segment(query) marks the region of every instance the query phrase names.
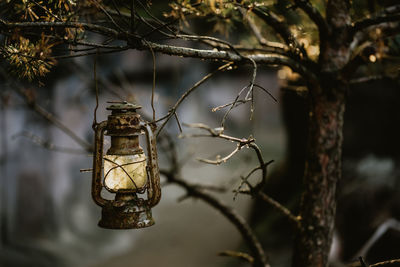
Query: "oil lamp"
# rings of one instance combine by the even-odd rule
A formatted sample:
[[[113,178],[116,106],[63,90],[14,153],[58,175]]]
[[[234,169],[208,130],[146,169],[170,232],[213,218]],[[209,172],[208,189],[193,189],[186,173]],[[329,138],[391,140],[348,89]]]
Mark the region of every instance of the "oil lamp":
[[[103,228],[114,229],[132,229],[148,227],[154,224],[151,212],[151,208],[159,202],[161,196],[159,172],[155,138],[151,125],[141,120],[140,115],[136,112],[141,106],[125,102],[111,102],[114,103],[106,108],[112,111],[107,120],[98,124],[94,127],[95,135],[95,148],[93,160],[92,196],[95,203],[102,207],[102,215],[98,225]],[[103,149],[104,135],[110,136],[111,146],[103,156]],[[147,154],[146,156],[139,144],[139,136],[145,134]],[[108,199],[102,196],[103,188],[115,195],[114,199]]]

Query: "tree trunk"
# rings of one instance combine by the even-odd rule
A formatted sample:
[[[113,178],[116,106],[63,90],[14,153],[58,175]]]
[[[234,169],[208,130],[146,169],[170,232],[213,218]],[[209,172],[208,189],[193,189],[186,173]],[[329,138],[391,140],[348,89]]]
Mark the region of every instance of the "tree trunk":
[[[349,32],[351,21],[349,9],[350,5],[349,0],[328,0],[327,5],[326,17],[329,31],[324,36],[320,43],[319,69],[320,69],[319,85],[309,86],[310,104],[308,143],[304,179],[304,189],[300,206],[301,229],[296,237],[293,260],[293,267],[327,267],[328,259],[332,239],[336,210],[336,190],[337,184],[341,177],[341,162],[343,135],[343,118],[345,107],[345,95],[347,82],[341,72],[350,59],[350,46],[351,38]]]
[[[293,267],[323,267],[327,266],[328,256],[331,244],[336,210],[336,187],[341,175],[341,152],[343,136],[342,134],[343,124],[343,116],[345,108],[345,98],[343,90],[336,90],[332,94],[319,94],[314,97],[310,108],[309,121],[308,152],[307,151],[304,181],[304,191],[300,209],[301,223],[302,227],[296,239],[293,262]]]

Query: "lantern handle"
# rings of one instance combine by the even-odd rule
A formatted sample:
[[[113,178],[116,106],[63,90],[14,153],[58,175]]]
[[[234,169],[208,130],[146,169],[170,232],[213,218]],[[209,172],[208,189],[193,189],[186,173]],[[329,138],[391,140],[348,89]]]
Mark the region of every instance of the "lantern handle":
[[[161,196],[160,176],[159,175],[158,159],[156,147],[156,140],[155,136],[151,127],[148,123],[140,122],[141,130],[144,130],[146,136],[148,157],[148,163],[147,165],[149,169],[150,179],[150,185],[148,189],[148,197],[147,202],[150,207],[152,207],[158,204],[160,200]]]
[[[93,160],[93,165],[92,188],[92,197],[95,203],[100,206],[103,207],[108,203],[112,201],[105,199],[101,196],[102,184],[102,171],[103,153],[103,149],[104,133],[106,129],[107,125],[107,120],[99,123],[94,127],[95,135],[94,151]]]

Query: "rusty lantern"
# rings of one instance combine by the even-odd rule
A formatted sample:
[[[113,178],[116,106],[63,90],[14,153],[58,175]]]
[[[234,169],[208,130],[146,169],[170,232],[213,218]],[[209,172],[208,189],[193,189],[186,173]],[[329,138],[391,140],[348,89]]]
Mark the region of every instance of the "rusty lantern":
[[[151,212],[151,208],[159,202],[161,195],[156,143],[152,127],[147,123],[141,120],[140,116],[136,111],[141,106],[125,102],[115,102],[106,109],[112,111],[107,120],[95,125],[95,147],[93,163],[92,196],[96,204],[102,207],[102,215],[98,225],[103,228],[114,229],[132,229],[148,227],[154,224]],[[112,144],[104,156],[103,150],[104,135],[110,136]],[[139,136],[144,134],[146,137],[147,157],[139,144]],[[115,195],[113,200],[104,198],[101,193],[103,188]]]

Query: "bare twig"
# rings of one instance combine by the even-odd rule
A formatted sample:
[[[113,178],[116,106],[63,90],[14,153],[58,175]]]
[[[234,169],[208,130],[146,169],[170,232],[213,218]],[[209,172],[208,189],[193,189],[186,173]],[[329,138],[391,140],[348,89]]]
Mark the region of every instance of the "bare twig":
[[[241,89],[234,100],[230,106],[230,107],[224,115],[221,122],[221,127],[223,128],[225,127],[225,123],[226,119],[233,108],[236,107],[239,100],[240,96],[250,85],[247,85]],[[245,101],[251,101],[250,99],[244,100]]]
[[[211,195],[204,190],[204,186],[200,186],[189,183],[180,178],[179,173],[180,167],[177,158],[175,145],[173,141],[165,131],[164,134],[160,136],[163,140],[167,141],[168,148],[167,149],[171,156],[171,170],[160,170],[160,173],[166,176],[168,182],[177,184],[185,189],[186,193],[182,198],[192,197],[200,199],[219,211],[233,224],[240,233],[251,251],[251,255],[254,259],[254,266],[260,266],[269,267],[264,251],[260,243],[250,227],[244,219],[233,209]],[[198,128],[203,129],[213,134],[217,135],[226,140],[239,142],[244,140],[238,138],[226,136],[207,126],[202,124],[197,124]]]
[[[221,44],[225,45],[238,55],[242,56],[241,55],[240,52],[230,43],[224,40],[222,40],[218,38],[207,36],[188,35],[184,34],[179,34],[175,36],[178,38],[192,40],[201,40],[212,41]]]
[[[286,47],[280,43],[267,41],[262,35],[260,30],[249,15],[248,11],[243,8],[240,8],[240,13],[241,11],[242,16],[246,21],[253,33],[259,43],[259,44],[272,50],[268,50],[271,52],[276,52],[281,51],[283,50],[287,52],[287,47]]]
[[[395,260],[390,260],[377,263],[371,265],[368,267],[384,267],[389,266],[387,267],[394,266],[398,266],[399,262],[400,264],[400,259],[393,259]]]
[[[252,264],[254,263],[254,258],[248,254],[243,252],[227,250],[225,251],[223,251],[217,254],[220,256],[226,256],[230,257],[237,258],[244,261],[249,263]]]
[[[200,199],[204,201],[212,207],[221,212],[238,230],[241,234],[251,251],[254,258],[254,266],[269,266],[263,249],[260,243],[257,238],[254,234],[250,227],[244,219],[233,209],[204,191],[196,187],[191,185],[182,179],[177,177],[176,174],[164,170],[160,170],[161,173],[166,176],[169,182],[174,183],[186,189],[188,196]]]
[[[271,161],[266,162],[261,165],[258,166],[252,170],[244,177],[243,176],[243,180],[247,180],[246,181],[252,176],[250,175],[254,174],[257,170],[261,170],[269,165],[275,161],[273,160],[269,160]]]
[[[15,90],[19,95],[23,97],[29,107],[42,117],[58,128],[73,139],[73,140],[87,151],[89,152],[93,152],[93,149],[91,144],[77,136],[75,133],[60,121],[52,114],[37,104],[27,93],[27,92],[20,88],[15,88]]]
[[[218,155],[216,160],[203,159],[199,158],[198,159],[199,161],[204,163],[216,165],[220,165],[221,163],[225,163],[231,158],[238,152],[239,152],[241,148],[242,147],[238,144],[236,148],[231,153],[226,156],[222,158]]]
[[[238,99],[235,104],[235,101],[225,104],[212,108],[212,112],[215,112],[220,110],[229,106],[236,105],[233,107],[236,107],[242,104],[244,104],[252,100],[250,99],[252,98],[245,100],[240,100]]]
[[[361,265],[361,267],[368,267],[368,266],[365,262],[363,258],[364,257],[359,256],[361,257],[358,258]]]
[[[318,27],[320,38],[321,39],[325,38],[325,37],[329,32],[329,28],[327,23],[325,19],[317,9],[311,4],[309,0],[294,0],[295,4],[303,10],[308,16],[316,25]],[[319,41],[322,42],[322,41],[323,40]]]
[[[250,83],[249,90],[245,98],[245,100],[250,98],[249,96],[251,95],[251,99],[250,120],[252,120],[254,111],[254,90],[253,90],[256,77],[257,73],[257,66],[256,62],[252,59],[248,59],[252,62],[253,66],[253,72],[252,79]]]
[[[121,32],[125,32],[125,31],[121,26],[117,24],[110,14],[108,12],[102,5],[101,3],[97,2],[97,0],[89,0],[92,2],[102,11],[115,27]]]
[[[278,102],[278,100],[266,89],[260,85],[258,84],[254,84],[254,86],[260,89],[266,93],[276,102]]]
[[[12,29],[35,28],[68,28],[85,29],[94,32],[104,34],[105,36],[118,37],[119,33],[115,30],[107,27],[95,24],[80,22],[68,22],[70,21],[62,22],[8,22],[0,19],[0,30],[5,29]]]
[[[393,218],[390,218],[385,221],[376,229],[374,233],[367,241],[359,251],[357,251],[356,255],[359,256],[366,256],[368,252],[375,243],[390,229],[392,229],[396,230],[400,232],[400,222]]]
[[[352,29],[354,34],[367,28],[376,25],[387,22],[398,22],[400,19],[400,5],[396,5],[387,8],[377,14],[371,18],[369,18],[359,21],[355,23],[354,24]]]
[[[351,84],[355,84],[366,83],[374,81],[376,81],[384,79],[389,79],[391,78],[386,76],[380,75],[374,75],[376,76],[361,77],[352,79],[348,82]]]
[[[144,43],[143,41],[143,48],[148,48],[147,45],[151,46],[155,52],[160,52],[165,54],[182,56],[185,57],[189,57],[207,59],[223,60],[237,62],[250,62],[249,59],[253,59],[257,64],[278,65],[283,65],[288,66],[300,74],[308,78],[312,82],[317,80],[315,74],[301,63],[300,61],[282,55],[260,54],[254,54],[246,56],[242,56],[226,51],[205,50],[182,47],[167,45],[159,44],[150,42]]]
[[[98,88],[97,71],[97,54],[94,58],[94,63],[93,68],[94,74],[95,92],[96,105],[94,109],[94,113],[92,127],[94,130],[97,125],[97,111],[99,104],[99,92]]]
[[[203,77],[202,79],[197,82],[182,95],[175,104],[170,110],[167,115],[155,121],[155,122],[159,122],[160,121],[165,120],[161,126],[159,128],[156,135],[158,136],[161,132],[170,119],[175,113],[177,109],[180,105],[193,91],[210,78],[215,74],[218,72],[226,69],[234,63],[230,62],[228,63],[223,65],[219,67],[219,68]]]
[[[84,155],[82,154],[87,154],[87,151],[81,149],[77,149],[65,147],[58,146],[46,140],[45,140],[38,136],[26,131],[23,131],[23,132],[13,135],[12,138],[22,137],[26,137],[34,143],[48,150],[65,153],[72,154],[79,154]]]
[[[178,126],[180,133],[182,133],[182,129],[180,121],[176,112],[174,112],[174,116]]]
[[[156,80],[156,60],[154,52],[152,48],[148,49],[151,51],[153,66],[153,73],[152,86],[151,99],[152,117],[153,121],[155,121],[156,111],[155,112],[154,101],[155,92]]]
[[[58,20],[58,21],[62,21],[62,19],[61,19],[48,9],[44,6],[40,4],[33,0],[28,0],[33,3],[37,6],[39,7],[52,17]]]
[[[292,47],[296,50],[293,52],[297,53],[296,49],[297,50],[306,58],[308,57],[307,53],[304,48],[299,44],[297,40],[294,36],[290,31],[288,25],[279,19],[277,15],[270,11],[261,9],[257,7],[252,9],[252,12],[265,22],[267,24],[273,28],[282,38],[289,47]]]
[[[130,32],[133,33],[135,32],[136,23],[135,12],[135,0],[131,0],[130,15]],[[118,14],[121,15],[121,13]]]
[[[163,26],[167,24],[168,23],[166,23],[162,21],[152,14],[148,8],[139,0],[136,1],[140,4],[143,9],[153,20],[155,22],[158,24]],[[174,31],[170,28],[168,27],[170,26],[165,26],[165,28],[173,34],[174,34]]]
[[[225,113],[223,118],[221,122],[221,127],[224,128],[227,117],[233,108],[237,106],[237,102],[239,101],[240,94],[241,95],[245,89],[249,88],[244,100],[240,102],[246,102],[251,101],[250,119],[252,119],[254,111],[254,92],[253,88],[254,86],[257,73],[257,64],[252,58],[248,58],[248,60],[252,62],[253,66],[253,73],[252,78],[249,85],[245,86],[238,94],[233,102],[227,106],[231,105],[230,106],[229,110]],[[215,111],[219,109],[217,108],[212,110]],[[261,88],[265,90],[265,89],[261,87]]]
[[[277,201],[272,198],[266,194],[260,191],[257,195],[258,197],[283,215],[291,221],[295,226],[299,228],[300,227],[300,223],[301,221],[299,217],[292,214],[292,212]]]
[[[0,32],[7,33],[9,29],[22,28],[44,28],[48,29],[57,28],[72,28],[83,29],[108,36],[120,40],[126,40],[130,44],[129,48],[140,49],[148,49],[152,48],[154,52],[160,52],[165,54],[196,58],[220,60],[239,62],[247,62],[251,57],[257,64],[278,65],[283,65],[288,66],[300,74],[304,76],[311,82],[317,80],[315,74],[306,67],[301,61],[282,55],[260,54],[255,54],[246,56],[242,56],[228,51],[221,51],[197,49],[160,44],[155,43],[143,40],[141,37],[128,32],[121,33],[113,29],[101,25],[79,22],[7,22],[1,19],[0,20]],[[57,58],[64,58],[88,55],[89,53],[69,56],[54,57]],[[131,43],[132,38],[138,41],[134,43]],[[109,53],[114,51],[108,51]]]

